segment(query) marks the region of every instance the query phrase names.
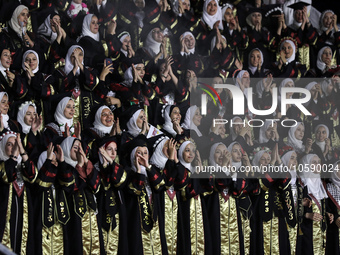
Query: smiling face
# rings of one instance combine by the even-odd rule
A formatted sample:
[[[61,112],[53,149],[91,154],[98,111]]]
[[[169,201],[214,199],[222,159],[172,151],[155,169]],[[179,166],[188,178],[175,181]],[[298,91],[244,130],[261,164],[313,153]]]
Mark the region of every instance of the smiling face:
[[[21,26],[22,23],[23,27],[26,27],[28,22],[29,16],[29,14],[28,9],[25,9],[19,14],[18,19],[18,24]]]
[[[196,42],[193,36],[189,34],[187,35],[183,38],[184,40],[184,42],[187,48],[190,50],[194,48],[195,48],[195,44]]]
[[[290,170],[293,170],[297,168],[297,162],[298,164],[297,155],[295,152],[293,152],[289,160],[288,167]]]
[[[293,49],[290,43],[286,42],[283,45],[282,50],[284,51],[285,55],[285,57],[286,59],[291,57],[293,53],[294,50]]]
[[[11,54],[9,50],[8,49],[4,49],[1,54],[1,64],[2,64],[4,68],[8,69],[10,67],[12,60]]]
[[[114,116],[111,110],[106,108],[102,110],[101,117],[101,123],[107,127],[111,127],[113,124]]]
[[[262,166],[266,166],[270,163],[271,159],[271,157],[269,153],[265,152],[260,159],[259,163],[261,167]]]
[[[217,164],[221,166],[222,166],[223,162],[223,159],[226,154],[227,150],[226,146],[222,144],[221,144],[219,145],[218,145],[214,153],[214,159]]]
[[[331,49],[327,47],[325,50],[324,48],[324,50],[321,57],[322,61],[328,66],[331,66],[332,58],[332,53]]]
[[[304,136],[304,133],[305,129],[303,125],[301,124],[300,124],[295,131],[295,132],[294,134],[296,139],[298,140],[302,140]]]
[[[163,33],[160,28],[154,28],[152,31],[152,37],[156,42],[161,43],[162,43],[164,37]]]
[[[201,123],[202,116],[200,112],[199,108],[197,108],[194,115],[193,120],[192,120],[194,124],[198,127]]]
[[[98,32],[99,27],[98,22],[98,18],[96,16],[92,16],[92,17],[90,25],[90,31],[95,34],[99,33]]]
[[[78,150],[81,145],[80,141],[79,140],[75,140],[75,141],[72,146],[70,153],[70,156],[72,160],[77,161],[77,159],[76,154]]]
[[[212,16],[216,14],[217,12],[217,3],[214,1],[210,1],[207,6],[207,13]]]
[[[34,107],[33,106],[29,106],[24,117],[24,121],[26,125],[31,126],[36,116],[36,112]]]
[[[6,114],[8,113],[9,105],[8,99],[7,95],[4,95],[1,100],[0,105],[0,110],[1,114],[7,115]]]
[[[196,149],[194,145],[191,143],[189,143],[185,148],[183,152],[183,160],[187,163],[192,163],[193,159],[194,161]]]
[[[114,142],[112,142],[108,145],[107,145],[106,149],[105,149],[108,154],[112,160],[116,160],[115,159],[117,155],[117,144]]]
[[[145,160],[149,160],[149,155],[147,147],[138,147],[136,151],[135,157],[136,156],[137,158],[137,155],[143,156],[145,158],[147,159]],[[141,160],[139,158],[138,162],[141,164]]]
[[[179,123],[181,119],[180,109],[178,107],[174,107],[174,108],[171,113],[170,115],[170,119],[173,121],[175,121]]]
[[[136,121],[137,127],[138,125],[138,128],[142,129],[143,123],[144,121],[148,121],[146,119],[146,115],[144,111],[142,110],[139,115]]]
[[[261,53],[257,50],[253,50],[250,56],[250,64],[255,67],[257,67],[262,61]]]
[[[69,100],[69,101],[66,106],[64,110],[64,116],[68,119],[72,119],[74,115],[75,111],[75,105],[73,100]]]
[[[324,142],[327,137],[327,132],[325,127],[324,126],[320,126],[316,131],[316,140],[319,142]]]
[[[35,70],[37,68],[38,64],[38,60],[35,54],[34,53],[30,53],[26,56],[25,61],[28,65],[29,63],[29,67],[30,65],[31,70]]]
[[[242,156],[242,149],[240,145],[238,144],[234,144],[232,148],[231,154],[232,156],[232,161],[235,162],[241,162]]]

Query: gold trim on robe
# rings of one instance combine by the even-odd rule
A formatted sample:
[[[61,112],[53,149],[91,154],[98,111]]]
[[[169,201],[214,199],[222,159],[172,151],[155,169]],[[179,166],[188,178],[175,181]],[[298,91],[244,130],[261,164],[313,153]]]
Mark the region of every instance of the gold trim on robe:
[[[42,250],[43,254],[64,254],[63,230],[62,225],[58,222],[56,222],[53,226],[49,228],[43,227],[42,230]]]
[[[22,230],[21,249],[21,254],[26,254],[27,243],[28,239],[28,231],[29,227],[28,212],[27,192],[27,191],[25,186],[24,185],[23,210],[23,221]]]
[[[105,251],[107,255],[114,255],[118,253],[119,235],[119,215],[118,213],[113,217],[115,217],[116,225],[115,229],[112,230],[112,222],[111,220],[110,229],[108,233],[106,230],[102,229],[103,239],[104,243]]]
[[[94,254],[92,255],[100,254],[100,249],[99,232],[97,222],[97,218],[95,214],[91,208],[87,207],[87,210],[84,216],[81,220],[82,220],[82,233],[83,253],[86,254]]]
[[[321,228],[321,222],[313,221],[312,232],[313,230],[313,241],[312,239],[313,250],[314,254],[325,254],[325,250],[323,246],[323,243],[326,242],[326,231],[323,232]],[[316,212],[322,215],[317,205],[313,200],[312,203],[312,211],[315,212]]]
[[[273,217],[270,221],[266,222],[263,222],[263,238],[264,244],[263,242],[264,248],[264,254],[267,255],[275,254],[279,254],[279,237],[278,239],[279,233],[279,219],[273,215]]]
[[[165,210],[164,214],[165,220],[165,234],[167,245],[168,254],[171,255],[176,255],[177,253],[177,223],[178,205],[176,195],[173,200],[170,199],[167,193],[164,194]]]
[[[1,243],[9,248],[11,247],[10,236],[10,220],[12,203],[13,187],[12,183],[9,184],[9,189],[8,202],[6,214],[6,220],[5,227],[3,235],[1,242]]]
[[[191,198],[190,201],[190,224],[191,246],[191,254],[200,255],[200,254],[204,254],[204,234],[203,223],[203,219],[200,196],[198,196],[196,200],[196,198]]]

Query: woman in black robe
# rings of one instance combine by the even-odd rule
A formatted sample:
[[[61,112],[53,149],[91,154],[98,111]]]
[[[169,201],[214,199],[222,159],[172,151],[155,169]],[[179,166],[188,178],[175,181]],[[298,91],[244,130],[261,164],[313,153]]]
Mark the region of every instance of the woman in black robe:
[[[70,219],[66,227],[69,238],[69,247],[65,248],[72,254],[92,253],[95,254],[106,254],[100,244],[100,234],[97,217],[98,209],[94,194],[98,191],[100,184],[99,172],[93,167],[92,162],[88,160],[82,148],[80,140],[74,137],[67,137],[62,142],[60,146],[64,153],[65,162],[70,167],[75,180],[75,184],[71,196],[68,197],[68,202],[70,214]]]
[[[100,235],[101,241],[106,253],[127,254],[128,248],[128,243],[126,239],[127,231],[127,222],[124,198],[122,190],[126,185],[128,181],[127,172],[124,167],[117,162],[118,146],[116,138],[113,136],[105,136],[95,141],[98,149],[97,151],[96,151],[99,157],[99,161],[93,167],[98,171],[101,178],[101,187],[96,195],[98,204],[98,225],[102,234]]]
[[[70,219],[70,213],[67,198],[74,188],[74,178],[72,174],[72,169],[64,160],[63,150],[61,149],[60,145],[56,145],[58,151],[54,153],[54,145],[50,143],[47,151],[44,151],[39,157],[37,165],[38,175],[36,180],[35,201],[36,224],[35,227],[35,254],[70,254],[68,249],[69,245],[68,243],[69,237],[67,236],[66,225]]]
[[[1,168],[0,172],[1,178],[0,187],[2,196],[0,224],[1,227],[0,236],[1,243],[17,253],[24,254],[34,254],[34,213],[31,189],[31,185],[36,180],[37,174],[36,168],[33,162],[29,159],[21,142],[20,135],[8,130],[6,133],[2,134],[0,144],[1,149],[0,152]]]

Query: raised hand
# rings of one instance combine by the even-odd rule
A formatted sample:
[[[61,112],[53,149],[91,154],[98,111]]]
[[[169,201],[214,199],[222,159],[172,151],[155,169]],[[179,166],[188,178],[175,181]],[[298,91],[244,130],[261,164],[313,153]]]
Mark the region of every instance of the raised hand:
[[[57,149],[56,158],[59,162],[64,162],[64,153],[60,145],[57,145]]]
[[[36,115],[32,123],[31,128],[32,131],[35,136],[40,129],[42,124],[42,116],[36,114]]]
[[[47,159],[52,160],[53,158],[53,156],[54,146],[52,142],[50,142],[47,149]]]
[[[80,141],[81,139],[81,126],[79,121],[78,121],[75,126],[74,131],[76,132],[74,132],[76,136]]]
[[[101,81],[105,81],[106,76],[110,73],[112,73],[113,69],[113,63],[109,64],[111,65],[106,66],[106,62],[104,59],[104,65],[102,71],[100,75],[100,79]]]

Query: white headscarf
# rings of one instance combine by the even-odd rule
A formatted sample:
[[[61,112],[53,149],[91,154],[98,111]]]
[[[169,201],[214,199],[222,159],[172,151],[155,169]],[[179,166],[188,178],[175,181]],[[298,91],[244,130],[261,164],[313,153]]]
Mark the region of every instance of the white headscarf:
[[[129,133],[134,137],[138,136],[142,130],[138,127],[136,122],[138,117],[142,110],[143,109],[138,109],[129,120],[127,123],[127,128]]]
[[[331,177],[330,181],[336,186],[339,188],[340,188],[340,179],[337,175],[337,172],[339,171],[332,171]],[[338,168],[338,164],[340,161],[339,159],[338,161],[336,161],[333,165],[333,169],[337,169]]]
[[[284,40],[280,45],[280,52],[282,49],[285,42],[286,44],[286,42],[290,44],[293,50],[293,54],[291,55],[292,56],[286,59],[288,63],[290,63],[295,60],[296,48],[296,47],[293,41],[292,41],[288,39],[286,40]]]
[[[64,111],[67,105],[70,100],[75,101],[70,97],[64,97],[58,104],[54,116],[55,120],[59,125],[61,132],[65,132],[65,125],[67,124],[70,129],[71,134],[72,133],[74,132],[73,123],[73,118],[71,119],[66,118],[64,114]]]
[[[27,29],[26,27],[21,27],[21,26],[18,22],[18,17],[25,8],[28,12],[29,10],[26,6],[22,5],[19,5],[14,11],[12,15],[11,19],[9,22],[9,27],[11,27],[16,33],[19,37],[19,38],[23,39],[22,38],[23,31],[25,34]]]
[[[297,22],[295,18],[295,11],[296,11],[295,9],[293,16],[294,14],[293,21],[293,22],[290,26],[295,30],[297,30],[301,27],[302,23]]]
[[[332,53],[332,49],[328,46],[324,46],[326,47],[321,48],[318,53],[317,58],[317,65],[318,69],[322,71],[324,73],[326,70],[327,65],[322,61],[322,57],[323,53],[326,48],[329,48],[331,51]]]
[[[259,133],[259,143],[267,143],[269,140],[266,135],[266,131],[267,131],[270,126],[271,128],[272,122],[273,121],[266,120],[263,126],[261,126]]]
[[[126,31],[124,31],[118,35],[118,37],[121,43],[123,43],[124,39],[128,36],[129,36],[131,37],[129,33]],[[125,49],[124,51],[122,47],[120,50],[127,58],[128,53]]]
[[[292,84],[295,86],[294,82],[291,78],[287,78],[283,80],[282,80],[281,84],[280,82],[279,90],[278,92],[281,97],[281,93],[282,87],[283,89],[288,82],[294,83]]]
[[[152,34],[153,36],[153,28],[148,34],[146,38],[145,43],[144,42],[145,47],[144,47],[152,57],[152,58],[156,56],[160,51],[160,45],[162,44],[154,40]],[[161,59],[163,58],[162,56]]]
[[[264,153],[268,153],[271,151],[265,150],[261,150],[257,152],[254,157],[252,161],[252,165],[255,166],[261,167],[260,166],[260,160]]]
[[[214,24],[218,21],[220,21],[218,29],[223,30],[222,17],[223,16],[222,13],[221,8],[219,5],[218,1],[214,0],[206,0],[204,3],[203,11],[203,15],[202,17],[203,21],[207,24],[210,29],[213,29]],[[216,1],[215,2],[217,6],[217,12],[212,16],[207,13],[207,8],[208,4],[212,1]]]
[[[51,15],[47,15],[49,16],[45,19],[44,23],[41,24],[38,29],[37,34],[40,35],[44,36],[45,39],[51,44],[55,41],[57,37],[57,33],[55,32],[53,32],[51,25]],[[59,16],[58,13],[57,15]]]
[[[74,143],[77,139],[79,142],[79,139],[70,136],[64,139],[60,146],[64,153],[64,158],[66,163],[74,167],[75,168],[78,162],[73,160],[71,157],[71,150]]]
[[[194,144],[190,141],[185,141],[180,147],[178,153],[178,158],[180,163],[187,169],[191,172],[195,171],[194,170],[190,163],[185,162],[183,155],[183,153],[185,149],[188,144]]]
[[[236,144],[239,145],[242,149],[242,147],[238,142],[234,142],[230,144],[227,149],[231,154],[232,152],[232,150],[235,144],[236,146]],[[238,162],[236,162],[232,160],[232,166],[233,166],[238,170],[242,165],[242,161]],[[236,178],[237,174],[238,173],[234,173],[233,176],[233,178]]]
[[[293,150],[291,151],[290,151],[284,154],[281,158],[283,165],[289,167],[289,162],[291,157],[294,152],[295,154],[295,151]],[[295,186],[297,177],[296,169],[290,169],[291,179],[291,184],[294,184]]]
[[[99,32],[97,32],[97,34],[92,33],[90,29],[91,21],[92,21],[92,17],[96,15],[92,14],[87,14],[84,19],[82,25],[82,31],[81,35],[77,38],[77,42],[79,42],[81,38],[85,37],[86,36],[90,37],[94,40],[98,42],[99,42],[100,38]]]
[[[47,151],[45,151],[41,153],[38,160],[37,167],[38,171],[40,171],[40,170],[44,164],[47,159]],[[53,153],[55,156],[54,152]]]
[[[213,144],[210,150],[209,161],[209,165],[212,166],[216,166],[214,167],[218,166],[218,164],[215,160],[214,155],[216,150],[219,145],[223,145],[225,148],[226,150],[227,148],[222,142],[218,142],[218,143]]]
[[[4,77],[5,78],[8,80],[7,74],[8,73],[4,72],[10,68],[5,68],[2,63],[0,59],[0,71]],[[2,53],[5,49],[5,47],[0,53],[0,57],[1,57]]]
[[[184,53],[187,55],[194,54],[195,52],[196,43],[196,39],[195,37],[191,32],[187,31],[188,32],[184,32],[181,36],[181,38],[183,38],[189,35],[193,37],[195,41],[195,47],[191,49],[188,49],[189,53]]]
[[[325,141],[321,142],[316,139],[315,142],[320,148],[323,153],[325,150],[326,143]],[[329,136],[329,129],[326,125],[322,124],[318,124],[320,125],[317,125],[315,129],[315,133],[317,132],[320,127],[324,127],[326,131],[327,139]]]
[[[330,12],[333,16],[335,13],[331,10],[327,10],[323,11],[320,17],[319,24],[320,29],[319,32],[321,36],[322,32],[324,32],[328,30],[328,28],[324,26],[323,21],[324,18],[326,14]],[[333,37],[334,35],[333,36],[334,31],[334,26],[333,28],[330,32]]]
[[[11,133],[4,135],[4,136],[0,142],[0,159],[1,161],[5,161],[9,159],[10,158],[6,153],[5,151],[7,142],[10,137],[15,137],[16,139],[16,133],[12,132],[14,133],[11,132]]]
[[[25,72],[26,71],[25,62],[26,57],[31,53],[32,53],[36,56],[37,60],[37,67],[33,70],[32,71],[34,74],[39,71],[39,57],[37,53],[38,52],[32,51],[34,50],[29,50],[25,52],[23,56],[22,63],[22,68]]]
[[[163,115],[165,122],[163,126],[163,129],[170,133],[174,138],[177,134],[175,130],[173,128],[173,124],[171,120],[170,115],[171,114],[170,111],[172,105],[167,105],[164,110],[164,117]]]
[[[233,9],[233,5],[232,5],[228,3],[226,3],[222,9],[221,12],[222,16],[222,20],[225,21],[225,17],[224,16],[227,9],[230,8],[232,11]]]
[[[236,86],[239,88],[241,88],[239,82],[238,84],[237,78],[239,78],[242,82],[242,78],[245,73],[249,73],[248,74],[250,73],[246,70],[243,70],[239,71],[236,77],[235,79],[234,77],[235,85]],[[248,88],[244,88],[243,93],[245,96],[248,101]]]
[[[211,52],[212,52],[216,46],[216,41],[217,39],[215,35],[211,41],[211,50],[210,48]],[[221,36],[227,43],[227,40],[225,36],[221,35]]]
[[[302,140],[298,140],[295,136],[295,132],[300,125],[303,125],[304,127],[304,123],[302,122],[297,122],[297,125],[293,127],[290,127],[288,134],[288,138],[287,145],[288,145],[294,148],[294,150],[298,153],[302,153],[305,149],[305,145],[304,147],[303,142]]]
[[[64,71],[66,74],[67,75],[73,70],[74,66],[71,61],[71,56],[73,52],[76,48],[80,48],[82,51],[85,57],[84,51],[82,47],[78,45],[72,45],[69,49],[66,56],[65,60],[65,64]],[[80,73],[80,68],[79,66],[76,72],[76,76],[78,76]],[[82,60],[82,64],[84,64],[83,62]]]
[[[311,163],[311,161],[314,156],[319,157],[315,154],[307,154],[302,158],[301,163],[304,169],[300,174],[301,179],[305,186],[307,186],[308,192],[308,194],[312,194],[316,199],[320,201],[321,199],[329,197],[328,196],[326,190],[325,190],[321,180],[320,174],[312,172],[312,171],[309,166]]]
[[[185,116],[184,123],[183,122],[182,126],[184,129],[193,130],[196,132],[199,137],[203,136],[202,135],[202,134],[198,128],[193,122],[193,119],[195,115],[196,109],[197,111],[197,107],[196,105],[192,105],[187,111]]]
[[[322,81],[321,86],[322,90],[326,97],[330,95],[327,91],[329,85],[332,83],[331,80],[326,79]]]
[[[109,134],[112,130],[113,122],[112,125],[108,127],[104,125],[101,121],[101,115],[104,109],[109,109],[111,112],[110,108],[104,105],[105,106],[101,106],[96,112],[95,117],[95,121],[93,122],[94,128],[95,128],[101,131],[105,134]]]
[[[154,165],[161,170],[163,170],[165,166],[168,159],[164,153],[163,152],[163,148],[165,144],[169,139],[169,138],[165,136],[166,137],[159,138],[162,139],[159,143],[157,140],[156,143],[158,142],[158,143],[150,160],[150,162],[153,166]]]
[[[238,136],[238,134],[236,134],[232,125],[236,119],[241,119],[239,120],[243,121],[242,118],[241,118],[237,116],[232,118],[232,124],[230,121],[230,134],[232,137],[232,141],[234,141]]]
[[[127,87],[131,87],[133,82],[133,78],[132,67],[129,67],[124,73],[124,78],[123,85],[125,85]]]
[[[311,82],[305,86],[305,90],[306,89],[310,91],[312,90],[317,83],[318,82]],[[308,106],[310,104],[311,100],[315,100],[312,98],[307,102],[303,104],[306,106]]]
[[[6,115],[1,113],[3,125],[4,125],[4,128],[9,129],[8,123],[9,117],[7,113]],[[9,97],[7,93],[5,92],[0,92],[0,102],[1,102],[4,96],[5,94],[9,100]]]
[[[141,146],[138,146],[134,148],[131,153],[130,156],[131,167],[134,172],[137,172],[137,169],[134,163],[136,154],[136,150]],[[149,177],[147,175],[146,168],[144,166],[140,165],[141,170],[141,174],[147,176],[145,177]]]
[[[27,125],[24,120],[24,118],[29,107],[30,106],[34,107],[35,112],[36,110],[36,106],[33,102],[29,101],[22,104],[19,109],[17,116],[17,121],[21,124],[23,133],[26,134],[28,134],[31,128],[31,126]]]
[[[262,67],[264,60],[262,51],[258,48],[255,48],[251,50],[248,56],[248,68],[251,72],[253,74],[256,72],[258,67],[256,66],[252,66],[250,60],[252,52],[256,50],[260,52],[261,58],[261,67]],[[262,98],[262,93],[261,96]]]

